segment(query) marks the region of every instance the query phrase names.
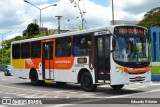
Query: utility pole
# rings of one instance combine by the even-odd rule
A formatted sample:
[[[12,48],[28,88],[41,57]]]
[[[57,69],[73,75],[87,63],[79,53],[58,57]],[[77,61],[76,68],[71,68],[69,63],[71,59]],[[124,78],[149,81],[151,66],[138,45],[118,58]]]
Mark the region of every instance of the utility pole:
[[[44,9],[48,8],[52,6],[57,6],[57,4],[53,4],[43,8],[40,8],[30,2],[26,0],[23,1],[33,6],[39,10],[40,11],[40,17],[39,21],[40,19],[39,30],[41,34],[42,24],[41,25],[42,21],[41,23],[42,18],[42,14],[41,16],[42,12],[41,11]]]
[[[114,5],[113,0],[112,1],[112,23],[114,26]]]
[[[58,34],[60,34],[60,18],[64,16],[54,16],[57,17],[58,21]]]

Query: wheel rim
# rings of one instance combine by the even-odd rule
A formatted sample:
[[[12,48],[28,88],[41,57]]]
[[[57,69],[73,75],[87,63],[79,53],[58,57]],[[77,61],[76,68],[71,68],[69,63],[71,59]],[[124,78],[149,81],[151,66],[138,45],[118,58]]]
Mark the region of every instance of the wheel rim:
[[[89,78],[87,77],[85,78],[84,79],[83,84],[85,88],[89,88],[91,86],[91,82]]]

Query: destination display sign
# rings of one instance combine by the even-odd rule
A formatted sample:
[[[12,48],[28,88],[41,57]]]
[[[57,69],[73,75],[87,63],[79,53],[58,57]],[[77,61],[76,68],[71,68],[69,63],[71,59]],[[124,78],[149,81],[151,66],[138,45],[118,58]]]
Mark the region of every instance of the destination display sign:
[[[145,33],[145,29],[138,27],[128,27],[126,26],[120,27],[121,26],[117,27],[114,29],[114,33],[117,34],[133,34],[138,35],[136,34],[140,35],[144,35]]]

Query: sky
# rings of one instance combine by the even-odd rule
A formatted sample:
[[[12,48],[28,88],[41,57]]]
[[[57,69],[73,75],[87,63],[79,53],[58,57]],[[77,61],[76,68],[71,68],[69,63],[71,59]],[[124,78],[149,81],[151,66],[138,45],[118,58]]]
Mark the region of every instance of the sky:
[[[31,23],[36,19],[38,23],[36,24],[39,24],[40,12],[38,9],[22,0],[0,0],[0,7],[1,5],[0,12],[0,42],[2,39],[2,35],[3,33],[4,40],[10,39],[16,36],[21,35],[22,35],[23,30],[27,29],[27,25]],[[52,4],[56,3],[57,5],[58,6],[53,6],[42,10],[42,17],[43,27],[47,27],[49,29],[56,29],[57,27],[57,18],[54,17],[58,15],[63,16],[61,19],[61,29],[77,29],[81,24],[81,20],[76,18],[79,16],[79,12],[77,8],[74,7],[74,4],[71,4],[69,0],[26,0],[28,1],[40,8],[43,8]],[[84,25],[86,29],[104,26],[109,26],[112,19],[112,4],[112,0],[81,0],[80,3],[81,9],[86,11],[85,17],[86,21]],[[150,10],[154,8],[159,6],[160,2],[160,0],[114,0],[114,8],[115,20],[137,21],[138,21],[142,20],[145,13]],[[70,19],[70,21],[69,22],[66,20]]]

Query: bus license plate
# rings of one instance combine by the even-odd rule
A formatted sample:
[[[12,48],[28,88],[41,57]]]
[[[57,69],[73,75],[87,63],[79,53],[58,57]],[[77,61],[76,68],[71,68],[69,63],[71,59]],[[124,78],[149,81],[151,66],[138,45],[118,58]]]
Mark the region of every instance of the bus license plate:
[[[134,80],[139,81],[143,79],[141,78],[143,77],[139,76],[134,78],[136,79]]]

